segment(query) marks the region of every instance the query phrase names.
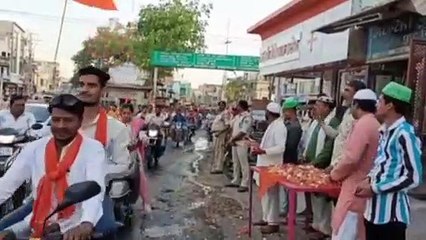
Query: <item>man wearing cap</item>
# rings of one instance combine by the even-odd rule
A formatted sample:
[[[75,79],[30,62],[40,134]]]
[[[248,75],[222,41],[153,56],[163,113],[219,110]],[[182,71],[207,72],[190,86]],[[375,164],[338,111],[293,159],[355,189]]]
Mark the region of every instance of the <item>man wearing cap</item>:
[[[280,117],[281,108],[279,104],[272,102],[267,105],[266,118],[269,123],[269,125],[262,139],[260,146],[257,148],[253,149],[253,154],[258,154],[257,162],[257,166],[265,166],[282,165],[282,157],[285,150],[287,135],[287,130],[282,119]],[[279,232],[279,186],[277,185],[270,188],[266,194],[262,197],[261,202],[263,215],[262,216],[262,221],[254,224],[260,226],[262,234],[269,234]],[[257,183],[259,184],[258,180],[258,176],[256,176]]]
[[[363,239],[365,235],[363,225],[363,214],[365,207],[366,200],[355,196],[355,191],[357,187],[367,176],[373,164],[376,155],[379,138],[379,130],[380,124],[375,117],[377,98],[376,94],[370,89],[358,90],[354,96],[351,108],[351,113],[356,121],[347,139],[342,155],[341,160],[336,164],[331,172],[330,177],[332,181],[342,182],[342,188],[335,209],[333,213],[332,222],[333,235],[332,240],[350,240]]]
[[[283,158],[283,163],[292,163],[294,164],[298,162],[298,148],[303,132],[299,121],[297,115],[297,108],[299,105],[299,100],[293,97],[291,97],[286,99],[282,106],[284,119],[287,130],[287,134],[286,147]]]
[[[68,208],[53,216],[55,228],[64,234],[63,240],[84,239],[89,239],[95,226],[103,214],[102,202],[104,197],[105,185],[105,178],[107,165],[104,148],[99,142],[84,136],[79,133],[83,118],[84,104],[75,97],[67,93],[53,98],[49,106],[49,111],[51,115],[51,126],[52,136],[48,136],[27,144],[19,154],[11,167],[0,180],[0,204],[5,202],[27,179],[31,179],[34,200],[33,213],[25,218],[25,220],[8,228],[20,238],[28,239],[32,231],[32,237],[38,238],[42,237],[45,228],[44,221],[48,215],[64,197],[67,187],[73,184],[85,181],[96,181],[101,188],[101,193],[94,197],[74,206]],[[53,229],[52,222],[48,221],[48,227]]]
[[[383,91],[378,103],[377,116],[385,121],[380,129],[380,137],[378,150],[373,167],[369,174],[369,177],[359,184],[356,190],[356,196],[366,198],[367,200],[367,205],[364,213],[366,234],[366,240],[386,239],[387,240],[406,240],[406,229],[410,219],[410,209],[407,191],[419,185],[422,176],[421,147],[421,143],[415,132],[414,128],[404,117],[408,110],[410,105],[412,92],[410,88],[394,82],[392,82],[384,87]]]
[[[315,109],[316,119],[310,129],[312,130],[306,134],[308,134],[308,143],[304,155],[308,163],[313,165],[318,168],[324,169],[330,165],[332,152],[334,143],[334,139],[327,136],[321,126],[321,124],[328,125],[335,129],[337,129],[340,123],[333,113],[333,110],[335,106],[333,99],[327,96],[320,96],[316,102],[314,107]],[[314,195],[311,196],[313,219],[312,228],[319,233],[319,237],[330,236],[331,234],[331,204],[326,197]]]

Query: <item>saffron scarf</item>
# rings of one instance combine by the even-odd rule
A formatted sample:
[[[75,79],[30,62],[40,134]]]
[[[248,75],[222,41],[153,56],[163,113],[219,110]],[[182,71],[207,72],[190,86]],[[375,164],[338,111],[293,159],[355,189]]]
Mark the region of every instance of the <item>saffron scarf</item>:
[[[100,108],[99,113],[98,122],[97,120],[97,125],[95,133],[95,139],[102,143],[102,144],[105,148],[107,144],[107,133],[108,119],[108,115],[105,109],[104,108]]]
[[[37,191],[37,197],[34,204],[33,211],[33,216],[31,220],[31,226],[34,231],[33,237],[42,237],[44,231],[43,226],[45,219],[56,206],[52,206],[52,200],[54,195],[59,203],[64,200],[65,192],[68,187],[67,173],[73,164],[79,152],[82,142],[82,137],[79,133],[70,145],[61,162],[59,153],[58,153],[55,141],[53,137],[50,139],[45,149],[45,170],[46,174],[40,179]],[[75,210],[75,206],[71,206],[58,213],[58,219],[66,219],[72,216]]]

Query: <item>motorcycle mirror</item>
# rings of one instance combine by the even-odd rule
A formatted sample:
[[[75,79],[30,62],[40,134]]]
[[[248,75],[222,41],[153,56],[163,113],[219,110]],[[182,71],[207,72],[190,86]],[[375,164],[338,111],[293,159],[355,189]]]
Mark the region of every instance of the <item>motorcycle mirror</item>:
[[[39,123],[36,123],[32,125],[31,128],[31,129],[35,130],[39,130],[43,128],[43,125]]]
[[[63,210],[68,207],[73,205],[87,200],[97,195],[101,192],[101,188],[97,182],[93,181],[84,181],[86,182],[82,182],[74,184],[68,187],[68,188],[65,193],[64,199],[46,219],[45,218],[44,226],[45,228],[46,221],[56,213]]]

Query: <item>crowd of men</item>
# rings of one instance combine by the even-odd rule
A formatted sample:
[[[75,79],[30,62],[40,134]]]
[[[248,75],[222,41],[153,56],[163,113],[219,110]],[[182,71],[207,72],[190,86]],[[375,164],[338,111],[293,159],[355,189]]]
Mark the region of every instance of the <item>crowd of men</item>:
[[[410,209],[407,191],[419,185],[422,176],[421,143],[412,124],[404,116],[409,115],[412,92],[410,88],[394,82],[389,83],[378,96],[361,81],[351,81],[346,85],[342,93],[343,101],[338,107],[333,99],[325,95],[319,95],[310,113],[311,119],[306,128],[302,129],[297,112],[300,105],[297,98],[287,98],[281,106],[276,103],[268,103],[266,110],[266,119],[269,124],[259,145],[252,145],[250,135],[253,125],[253,120],[248,111],[249,107],[246,101],[239,101],[236,112],[229,112],[224,101],[219,103],[220,114],[216,116],[212,128],[214,136],[214,154],[211,174],[222,174],[226,146],[232,146],[233,180],[226,187],[235,187],[240,192],[246,192],[250,183],[248,154],[257,155],[257,166],[270,166],[288,163],[312,165],[328,173],[331,181],[341,183],[341,192],[338,198],[334,199],[324,194],[304,194],[306,208],[304,212],[305,216],[312,216],[311,223],[307,228],[312,239],[354,240],[359,239],[375,240],[379,239],[394,240],[404,240],[407,226],[410,221]],[[287,197],[284,189],[276,184],[261,198],[262,220],[253,224],[260,227],[264,235],[279,232],[279,223],[284,221],[279,217],[286,216]],[[255,176],[256,184],[261,184],[257,176]]]

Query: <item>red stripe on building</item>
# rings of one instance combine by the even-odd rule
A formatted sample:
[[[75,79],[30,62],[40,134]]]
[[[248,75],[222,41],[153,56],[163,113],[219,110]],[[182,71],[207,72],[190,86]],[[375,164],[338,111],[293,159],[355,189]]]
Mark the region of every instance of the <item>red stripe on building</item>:
[[[339,5],[348,0],[294,0],[290,2],[290,3],[279,9],[256,24],[248,29],[248,33],[259,34],[263,40],[268,38],[309,19],[315,16]]]

